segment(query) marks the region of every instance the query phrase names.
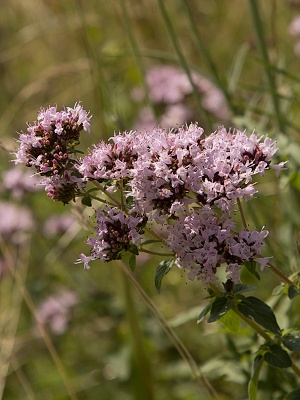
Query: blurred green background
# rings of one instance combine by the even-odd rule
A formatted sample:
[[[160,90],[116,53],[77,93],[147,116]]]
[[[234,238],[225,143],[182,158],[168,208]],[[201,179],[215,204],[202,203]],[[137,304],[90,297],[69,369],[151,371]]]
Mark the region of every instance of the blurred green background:
[[[92,115],[92,133],[82,135],[80,149],[86,153],[87,148],[119,131],[132,129],[142,109],[148,105],[159,115],[161,109],[146,97],[137,102],[132,94],[137,87],[146,90],[146,73],[153,67],[168,65],[197,72],[210,81],[224,96],[229,112],[228,117],[220,121],[215,115],[201,106],[201,94],[190,95],[187,101],[194,108],[193,118],[209,133],[220,124],[270,135],[278,141],[278,161],[289,160],[288,169],[277,179],[272,171],[258,186],[261,195],[245,206],[249,225],[258,229],[265,225],[270,232],[266,254],[274,256],[274,263],[288,275],[299,270],[298,254],[300,166],[299,135],[300,120],[299,105],[300,82],[298,73],[300,62],[297,46],[300,37],[291,31],[290,24],[300,12],[300,1],[182,0],[156,1],[152,0],[70,1],[2,0],[0,18],[0,58],[1,200],[0,223],[1,243],[0,342],[0,397],[6,400],[25,399],[51,400],[78,399],[194,400],[214,398],[225,399],[246,399],[252,361],[259,342],[255,335],[242,326],[239,334],[232,334],[221,324],[196,323],[198,315],[207,303],[207,292],[201,283],[189,281],[175,269],[165,277],[160,295],[154,288],[154,272],[159,260],[140,255],[134,276],[164,317],[163,323],[124,274],[118,263],[95,264],[89,272],[74,263],[81,252],[90,251],[84,242],[89,234],[80,225],[89,214],[78,204],[67,206],[53,203],[42,190],[15,196],[7,183],[17,178],[4,178],[13,165],[11,153],[17,149],[17,132],[26,131],[26,121],[33,122],[41,106],[73,106],[78,100]],[[264,271],[259,282],[245,271],[242,279],[258,287],[255,294],[273,305],[279,322],[285,327],[300,327],[299,300],[290,301],[280,297],[270,297],[279,280],[268,271]],[[281,399],[297,385],[291,373],[265,368],[260,388],[263,399]],[[202,380],[195,379],[190,366],[175,347],[163,326],[173,338],[175,333],[210,383],[213,395],[209,395]],[[24,214],[18,214],[21,205],[30,211],[32,224],[23,229]],[[47,228],[47,221],[56,216],[56,229]],[[64,226],[57,227],[67,214],[73,218]],[[36,315],[44,328],[41,335],[36,325]],[[8,213],[8,202],[17,208]],[[252,5],[258,4],[258,20]]]

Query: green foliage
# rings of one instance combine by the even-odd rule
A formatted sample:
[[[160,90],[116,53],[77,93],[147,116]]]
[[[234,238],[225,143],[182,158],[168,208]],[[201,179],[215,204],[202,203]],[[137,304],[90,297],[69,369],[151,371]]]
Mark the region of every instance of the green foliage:
[[[269,331],[277,335],[281,335],[281,330],[278,324],[272,308],[259,299],[250,295],[249,297],[242,299],[237,305],[239,312],[246,317],[251,319]]]
[[[283,335],[281,340],[285,347],[292,351],[299,351],[300,349],[300,333],[299,331],[297,332],[288,333],[284,335]]]
[[[160,262],[156,269],[155,274],[154,281],[157,292],[160,293],[160,291],[162,280],[166,274],[168,274],[172,268],[174,264],[174,260],[172,259],[167,259],[169,260],[164,260]]]
[[[296,288],[295,286],[289,286],[288,291],[288,296],[291,300],[292,299],[299,295],[300,293],[300,288]]]
[[[92,206],[91,197],[88,195],[87,195],[83,197],[81,201],[82,204],[86,206],[90,207]]]
[[[240,330],[240,323],[241,319],[233,310],[229,309],[219,320],[222,324],[224,324],[229,331],[229,332],[236,333]]]
[[[263,357],[265,362],[269,364],[271,366],[277,368],[287,368],[292,366],[292,362],[287,352],[284,350],[279,346],[274,344],[274,345],[269,346],[265,351]]]
[[[249,262],[245,262],[245,265],[248,271],[258,280],[260,280],[260,276],[258,272],[257,271],[256,267],[256,263],[251,261],[247,261]]]
[[[136,255],[129,252],[122,256],[122,261],[129,267],[132,272],[136,269]]]
[[[208,322],[214,322],[221,318],[223,316],[230,310],[233,305],[233,302],[226,297],[218,297],[212,304],[211,310],[210,311],[210,315],[208,319]]]

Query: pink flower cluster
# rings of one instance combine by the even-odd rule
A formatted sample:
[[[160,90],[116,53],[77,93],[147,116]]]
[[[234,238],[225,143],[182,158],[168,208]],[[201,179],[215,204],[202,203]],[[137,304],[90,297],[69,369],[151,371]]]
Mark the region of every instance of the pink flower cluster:
[[[221,126],[215,133],[203,138],[203,129],[194,124],[180,128],[175,132],[156,128],[149,132],[126,132],[112,137],[113,144],[99,143],[81,162],[78,169],[85,180],[96,180],[101,183],[121,179],[125,180],[126,184],[127,194],[135,199],[133,211],[160,222],[160,215],[176,215],[179,211],[183,211],[192,203],[217,207],[224,211],[232,212],[238,198],[248,199],[256,193],[252,180],[252,176],[258,174],[263,175],[265,170],[271,168],[281,169],[283,164],[274,167],[270,166],[271,158],[277,150],[274,142],[269,137],[263,140],[254,134],[247,136],[245,132],[239,131],[228,132]]]
[[[238,282],[240,269],[245,261],[257,262],[263,267],[269,261],[261,253],[268,230],[250,231],[246,229],[238,230],[232,218],[238,200],[248,201],[256,192],[253,177],[258,174],[263,176],[266,170],[273,168],[278,173],[285,163],[271,165],[271,159],[277,150],[275,142],[267,137],[259,137],[253,133],[249,136],[245,132],[238,130],[227,130],[220,126],[217,131],[207,136],[197,124],[184,125],[175,131],[158,128],[142,132],[133,131],[116,134],[106,143],[102,141],[93,147],[85,157],[75,160],[70,157],[78,140],[80,129],[90,130],[88,114],[77,104],[74,109],[58,112],[52,107],[40,113],[38,125],[29,128],[29,133],[20,135],[20,150],[16,153],[17,161],[33,167],[43,176],[42,181],[48,194],[53,200],[67,202],[79,195],[89,195],[81,189],[90,181],[115,198],[115,206],[109,205],[96,211],[95,235],[86,240],[92,247],[90,256],[81,254],[78,262],[84,263],[85,268],[89,268],[89,261],[99,259],[105,262],[122,258],[125,251],[137,254],[139,245],[143,242],[146,224],[150,222],[152,230],[162,226],[167,236],[162,241],[173,254],[179,267],[186,270],[190,279],[200,279],[207,283],[216,279],[217,270],[224,264],[228,279]],[[58,158],[61,151],[63,159]]]
[[[188,101],[193,93],[194,89],[187,75],[183,70],[176,66],[170,65],[157,65],[147,71],[146,76],[146,82],[148,89],[148,97],[155,107],[156,115],[154,115],[153,110],[148,106],[142,108],[135,124],[135,129],[140,130],[151,129],[158,124],[164,128],[168,128],[182,124],[197,119],[195,109]],[[195,89],[200,95],[202,107],[219,120],[227,120],[230,116],[230,112],[223,94],[221,90],[205,77],[197,72],[192,71],[191,76]],[[132,92],[132,97],[134,101],[139,102],[143,101],[145,97],[145,93],[142,89],[137,87]]]
[[[226,265],[227,278],[235,281],[239,281],[239,271],[244,261],[256,261],[262,265],[268,262],[268,258],[259,258],[255,255],[260,254],[262,246],[264,246],[264,238],[269,234],[266,230],[250,232],[244,229],[240,232],[236,232],[236,225],[232,219],[226,213],[219,217],[210,207],[206,206],[200,211],[196,210],[189,214],[180,216],[169,229],[169,235],[167,240],[169,248],[176,254],[176,262],[180,268],[184,268],[188,270],[188,278],[193,280],[195,278],[200,279],[206,283],[216,279],[217,268],[224,264]]]
[[[83,158],[78,168],[84,180],[93,180],[117,187],[121,180],[124,193],[131,202],[127,218],[132,218],[131,215],[143,217],[155,223],[168,226],[167,246],[174,254],[178,265],[187,270],[189,279],[199,278],[207,283],[215,279],[218,267],[225,263],[228,279],[239,281],[239,270],[244,261],[256,261],[264,266],[269,258],[260,257],[262,246],[269,231],[237,231],[236,225],[230,216],[233,212],[238,199],[249,200],[256,192],[252,176],[257,174],[264,175],[266,169],[273,168],[278,171],[283,167],[284,163],[272,167],[271,159],[277,149],[274,141],[269,138],[258,137],[255,133],[248,136],[242,131],[228,131],[222,127],[209,136],[204,137],[203,129],[194,124],[180,128],[175,132],[156,128],[149,132],[124,132],[111,138],[112,143],[101,142],[93,148],[89,155]],[[111,223],[100,211],[96,225],[97,237],[87,240],[93,247],[91,258],[82,255],[81,261],[88,267],[88,262],[97,257],[105,261],[118,258],[123,245],[117,246],[123,239],[129,247],[129,229],[127,224],[125,230],[120,225],[113,235],[108,228]],[[111,211],[120,221],[125,216]]]
[[[116,208],[111,208],[106,206],[103,211],[97,210],[96,233],[96,237],[90,237],[87,241],[87,243],[93,246],[91,253],[91,256],[87,257],[82,254],[77,262],[84,262],[85,268],[89,269],[88,263],[93,260],[98,259],[106,261],[121,259],[123,254],[130,249],[132,245],[140,244],[142,237],[141,233],[146,221],[142,218],[128,215]]]
[[[20,145],[18,150],[15,154],[15,163],[22,163],[35,169],[39,175],[45,177],[41,183],[45,185],[48,195],[55,201],[62,201],[67,204],[71,199],[75,197],[78,180],[74,174],[76,171],[74,168],[75,159],[71,156],[73,155],[75,146],[79,144],[80,130],[90,131],[90,118],[88,114],[78,102],[73,108],[68,107],[65,111],[57,111],[57,107],[50,107],[46,109],[41,109],[38,115],[36,124],[27,128],[27,133],[20,133],[19,138]]]
[[[36,315],[38,322],[43,325],[49,327],[53,334],[58,335],[62,334],[66,331],[69,322],[71,318],[71,313],[73,308],[78,304],[79,300],[77,294],[74,292],[67,290],[59,294],[54,294],[45,299],[39,306],[37,310]],[[36,325],[34,330],[37,336],[41,336],[37,326]]]

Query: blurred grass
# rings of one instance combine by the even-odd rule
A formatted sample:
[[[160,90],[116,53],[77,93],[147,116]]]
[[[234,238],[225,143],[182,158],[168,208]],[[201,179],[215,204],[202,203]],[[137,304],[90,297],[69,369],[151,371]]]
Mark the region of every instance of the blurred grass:
[[[268,132],[279,141],[279,159],[289,159],[290,170],[283,173],[283,179],[278,180],[272,173],[260,185],[260,197],[245,206],[247,222],[258,229],[265,224],[270,232],[270,251],[284,272],[299,271],[299,261],[297,252],[300,214],[299,209],[299,153],[293,154],[294,143],[299,145],[299,60],[293,52],[293,44],[287,28],[297,9],[289,6],[289,1],[257,2],[264,39],[260,45],[256,40],[257,29],[252,23],[247,2],[215,0],[161,1],[172,26],[172,37],[158,2],[145,0],[99,1],[59,1],[15,0],[1,2],[0,27],[0,67],[1,79],[0,108],[1,143],[11,151],[16,148],[16,131],[26,130],[26,121],[34,121],[40,107],[51,105],[72,106],[79,100],[93,114],[91,134],[82,136],[82,150],[122,129],[130,130],[140,107],[131,99],[131,91],[136,86],[145,87],[145,72],[152,66],[169,63],[182,66],[187,72],[193,68],[213,81],[223,92],[234,114],[228,125]],[[87,251],[85,231],[74,231],[74,237],[48,239],[43,234],[43,224],[51,214],[65,212],[67,207],[52,203],[42,191],[22,199],[34,213],[37,226],[30,244],[15,245],[12,251],[23,279],[36,307],[49,295],[68,289],[78,293],[80,302],[73,310],[68,329],[61,337],[49,333],[71,386],[79,399],[147,399],[190,400],[211,398],[193,377],[190,369],[180,356],[156,318],[134,290],[125,286],[117,264],[97,264],[88,272],[73,263],[81,252]],[[206,292],[199,282],[189,282],[175,269],[164,279],[161,294],[155,292],[153,277],[157,260],[141,260],[134,275],[166,320],[175,321],[174,329],[218,394],[220,399],[245,399],[251,369],[250,358],[242,352],[257,343],[249,333],[232,339],[234,345],[228,346],[229,336],[220,333],[220,326],[203,323],[196,325],[196,315],[206,304]],[[72,397],[42,338],[34,336],[32,311],[24,303],[12,275],[1,276],[1,372],[2,398],[10,400],[21,399],[68,399]],[[257,293],[265,299],[269,298],[278,280],[265,270],[260,283],[244,271],[244,280],[259,287]],[[208,130],[219,123],[210,115],[206,119],[201,109],[198,122]],[[299,326],[297,300],[287,312],[291,322]],[[1,173],[9,167],[9,155],[1,149]],[[142,371],[136,356],[143,348],[145,366]],[[133,340],[133,325],[138,323],[138,334],[140,344]],[[274,111],[274,96],[277,92],[281,115]],[[276,85],[276,91],[265,76],[271,74]],[[151,389],[145,391],[143,380],[147,379]],[[236,368],[238,361],[243,366],[242,370]],[[135,313],[135,320],[130,320],[130,313]],[[2,193],[3,198],[8,199],[9,193]],[[273,382],[279,379],[274,371]],[[261,56],[261,48],[268,54]]]

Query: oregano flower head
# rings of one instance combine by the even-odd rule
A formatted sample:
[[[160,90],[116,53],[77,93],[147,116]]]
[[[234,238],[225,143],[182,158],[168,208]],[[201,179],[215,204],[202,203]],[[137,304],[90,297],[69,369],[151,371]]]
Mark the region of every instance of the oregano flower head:
[[[268,230],[259,230],[238,229],[233,217],[239,200],[247,201],[256,194],[254,175],[264,176],[266,170],[274,168],[278,174],[284,163],[273,165],[272,158],[277,150],[275,142],[267,137],[259,137],[253,132],[249,137],[244,130],[227,130],[222,126],[208,136],[196,123],[168,130],[158,127],[142,132],[131,131],[121,132],[110,138],[109,143],[102,141],[93,147],[85,157],[74,158],[81,130],[90,131],[90,116],[78,103],[74,107],[58,112],[55,106],[39,112],[37,124],[28,127],[28,134],[20,133],[20,146],[15,161],[36,169],[49,197],[64,204],[83,196],[83,204],[92,205],[93,198],[107,205],[96,209],[94,233],[86,242],[93,247],[89,256],[81,254],[79,260],[88,269],[90,262],[97,259],[107,262],[122,258],[125,252],[137,253],[144,250],[149,240],[144,240],[146,235],[154,235],[155,240],[164,246],[179,267],[186,270],[188,278],[203,280],[206,284],[216,279],[220,267],[224,267],[229,280],[236,282],[240,279],[239,270],[246,261],[257,262],[263,268],[269,259],[261,255]],[[95,197],[86,187],[89,182],[104,194],[104,198]],[[161,236],[157,232],[162,230],[165,234]]]

